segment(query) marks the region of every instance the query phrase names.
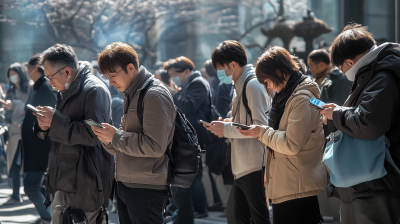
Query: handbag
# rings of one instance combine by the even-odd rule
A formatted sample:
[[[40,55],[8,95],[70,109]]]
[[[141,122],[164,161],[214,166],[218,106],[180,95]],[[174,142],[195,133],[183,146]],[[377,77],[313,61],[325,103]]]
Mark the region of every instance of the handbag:
[[[337,187],[347,188],[361,183],[381,178],[387,174],[384,164],[386,159],[396,170],[400,174],[400,169],[395,165],[389,152],[390,143],[387,137],[384,135],[376,139],[370,140],[360,139],[352,137],[340,131],[335,132],[330,134],[329,139],[323,157],[323,161],[328,169],[331,183]]]

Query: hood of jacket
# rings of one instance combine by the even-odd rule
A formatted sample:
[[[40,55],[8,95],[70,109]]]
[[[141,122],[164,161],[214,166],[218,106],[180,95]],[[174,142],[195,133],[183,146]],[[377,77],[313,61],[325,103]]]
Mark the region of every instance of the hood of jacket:
[[[375,73],[381,70],[390,70],[396,73],[397,76],[400,77],[400,44],[394,43],[385,43],[378,46],[373,46],[370,51],[370,52],[365,55],[356,62],[345,74],[350,81],[354,81],[359,74],[365,70],[375,66]]]
[[[291,97],[289,98],[288,102],[294,97],[300,95],[308,95],[308,96],[317,98],[318,100],[320,97],[320,92],[318,84],[312,80],[308,77],[306,79],[297,86],[293,92]],[[313,95],[313,96],[310,95],[310,93]]]
[[[234,84],[235,90],[236,90],[236,94],[241,97],[242,93],[242,88],[244,84],[246,78],[251,75],[255,75],[255,67],[251,64],[247,64],[244,68],[241,75],[240,75],[238,79]],[[240,88],[237,88],[238,87]]]

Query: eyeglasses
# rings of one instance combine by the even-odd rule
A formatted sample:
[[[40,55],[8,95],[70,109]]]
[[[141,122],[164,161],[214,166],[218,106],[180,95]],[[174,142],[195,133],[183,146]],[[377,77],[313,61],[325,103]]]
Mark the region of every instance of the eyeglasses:
[[[110,79],[114,78],[117,74],[123,70],[122,68],[121,70],[117,72],[113,75],[111,75],[103,74],[103,78],[106,79]]]
[[[52,77],[54,76],[62,70],[67,67],[70,67],[68,66],[64,66],[64,67],[57,71],[57,72],[50,76],[46,76],[44,77],[50,81],[53,81],[53,78]]]

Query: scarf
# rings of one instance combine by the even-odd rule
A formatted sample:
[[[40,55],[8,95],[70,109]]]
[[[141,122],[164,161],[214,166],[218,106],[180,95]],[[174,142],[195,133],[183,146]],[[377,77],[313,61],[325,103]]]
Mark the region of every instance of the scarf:
[[[272,102],[272,107],[268,112],[268,122],[269,126],[273,128],[274,130],[278,130],[280,121],[284,112],[285,107],[286,103],[293,92],[298,85],[308,77],[304,75],[300,72],[297,73],[292,75],[291,75],[285,87],[280,92],[280,93],[275,94],[275,95]],[[274,153],[272,149],[268,146],[268,150],[273,154]]]

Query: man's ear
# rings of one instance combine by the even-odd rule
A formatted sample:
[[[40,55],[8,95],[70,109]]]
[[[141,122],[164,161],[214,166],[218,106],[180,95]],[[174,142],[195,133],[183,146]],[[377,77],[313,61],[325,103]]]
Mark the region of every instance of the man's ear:
[[[346,59],[345,62],[346,63],[350,66],[353,66],[354,65],[356,61],[353,59]]]
[[[136,69],[135,66],[131,63],[127,65],[127,71],[130,73],[134,73]]]

